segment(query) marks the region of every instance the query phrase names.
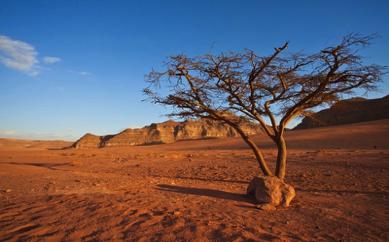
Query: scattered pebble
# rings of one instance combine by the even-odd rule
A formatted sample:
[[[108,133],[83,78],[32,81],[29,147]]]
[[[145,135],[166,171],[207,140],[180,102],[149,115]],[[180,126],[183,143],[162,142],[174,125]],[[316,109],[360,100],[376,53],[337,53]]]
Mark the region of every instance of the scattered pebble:
[[[323,174],[326,176],[332,176],[332,172],[329,170],[328,170]]]
[[[259,204],[261,205],[257,205],[256,208],[261,210],[268,211],[276,210],[276,207],[271,204]]]

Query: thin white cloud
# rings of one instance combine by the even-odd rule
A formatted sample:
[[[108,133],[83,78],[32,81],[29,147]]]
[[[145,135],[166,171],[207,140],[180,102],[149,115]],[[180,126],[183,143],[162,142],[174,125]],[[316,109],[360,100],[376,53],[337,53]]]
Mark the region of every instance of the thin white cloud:
[[[4,35],[0,35],[0,63],[4,65],[9,68],[25,73],[32,76],[38,75],[42,70],[51,70],[47,67],[40,65],[38,58],[38,52],[35,47],[28,43],[19,40],[15,40],[9,37]],[[59,57],[53,56],[44,56],[41,60],[43,64],[49,65],[57,63],[63,60]],[[70,70],[67,72],[83,76],[91,76],[93,73],[86,71],[80,71]]]
[[[19,40],[15,40],[7,36],[0,35],[0,62],[7,67],[27,74],[33,76],[38,75],[42,70],[47,69],[46,67],[39,65],[40,63],[38,59],[38,52],[35,47],[28,43]],[[41,59],[43,64],[52,64],[60,62],[61,58],[53,56],[45,56]]]
[[[35,48],[31,45],[25,42],[17,40],[14,40],[6,36],[0,35],[0,62],[9,68],[17,70],[28,74],[33,76],[39,74],[39,65],[38,67],[39,62],[37,58],[38,53]]]
[[[16,134],[17,132],[14,130],[0,130],[0,136],[11,136]]]
[[[80,71],[79,74],[84,76],[88,76],[93,74],[92,73],[84,71]]]
[[[61,130],[54,132],[20,132],[13,130],[0,130],[0,138],[10,138],[21,139],[42,140],[66,140],[73,141],[78,139],[81,135],[71,130]]]
[[[44,57],[43,58],[43,63],[48,64],[53,64],[61,61],[61,58],[57,57],[50,56],[46,56]]]
[[[89,76],[93,74],[91,72],[83,71],[68,70],[69,74],[70,73],[76,74],[84,76]]]

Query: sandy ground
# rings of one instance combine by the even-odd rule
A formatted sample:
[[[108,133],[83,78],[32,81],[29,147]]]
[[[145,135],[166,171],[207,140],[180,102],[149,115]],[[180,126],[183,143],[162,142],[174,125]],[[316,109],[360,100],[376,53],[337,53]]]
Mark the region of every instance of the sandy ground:
[[[45,241],[101,240],[106,241],[124,240],[131,241],[330,241],[389,241],[389,119],[367,123],[287,132],[289,150],[287,182],[296,187],[297,195],[290,208],[273,211],[258,210],[253,200],[244,194],[249,181],[259,170],[249,149],[237,138],[188,141],[162,145],[80,150],[70,149],[58,149],[68,144],[61,142],[37,142],[0,139],[0,240]],[[270,142],[260,135],[256,140],[260,144],[269,160],[274,160],[275,151]]]

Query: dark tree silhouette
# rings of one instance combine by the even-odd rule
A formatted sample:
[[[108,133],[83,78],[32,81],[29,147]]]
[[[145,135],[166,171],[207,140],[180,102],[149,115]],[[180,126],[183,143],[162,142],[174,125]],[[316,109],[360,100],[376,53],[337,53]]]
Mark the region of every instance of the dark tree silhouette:
[[[268,56],[259,56],[252,51],[248,50],[242,53],[232,53],[215,56],[211,54],[192,58],[183,55],[171,56],[165,66],[165,70],[161,72],[152,70],[145,78],[151,85],[143,91],[155,103],[173,107],[174,112],[169,115],[185,118],[196,117],[213,119],[227,124],[236,130],[252,150],[264,175],[269,176],[273,175],[258,145],[242,130],[241,125],[244,120],[249,120],[258,124],[276,145],[278,152],[276,163],[275,175],[281,179],[285,177],[287,155],[286,142],[284,136],[285,128],[290,121],[309,112],[313,108],[340,100],[343,94],[352,94],[355,89],[363,89],[367,91],[374,89],[384,73],[385,67],[372,64],[364,64],[363,59],[359,52],[360,48],[369,45],[374,36],[363,36],[356,34],[351,34],[343,38],[339,44],[325,48],[317,53],[308,55],[300,53],[296,54],[285,53],[288,46],[287,42]]]

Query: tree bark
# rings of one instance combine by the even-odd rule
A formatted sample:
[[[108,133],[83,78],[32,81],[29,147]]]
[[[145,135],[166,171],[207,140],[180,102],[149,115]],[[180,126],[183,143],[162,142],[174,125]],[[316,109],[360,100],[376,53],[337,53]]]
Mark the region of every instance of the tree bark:
[[[266,163],[266,162],[262,153],[254,142],[247,137],[243,137],[244,141],[248,144],[254,153],[255,156],[264,175],[267,176],[271,176],[272,174]]]
[[[286,163],[287,153],[286,142],[282,135],[278,137],[278,138],[276,141],[277,149],[278,149],[276,165],[276,176],[280,178],[280,179],[284,179],[286,170]]]
[[[219,117],[219,120],[223,120],[225,122],[238,132],[238,133],[241,137],[249,146],[252,150],[255,156],[260,168],[265,176],[272,176],[272,173],[269,168],[262,153],[259,149],[258,147],[249,137],[239,126],[240,125],[235,124],[231,121],[223,118],[219,116],[215,113],[212,113],[216,116],[214,117]]]

